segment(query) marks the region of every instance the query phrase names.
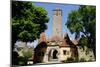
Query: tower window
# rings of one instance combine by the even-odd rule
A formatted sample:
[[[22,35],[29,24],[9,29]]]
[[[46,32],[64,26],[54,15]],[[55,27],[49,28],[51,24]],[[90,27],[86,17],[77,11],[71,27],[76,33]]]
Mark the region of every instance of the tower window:
[[[58,16],[59,14],[60,16],[60,12],[58,11],[54,11],[54,15]]]

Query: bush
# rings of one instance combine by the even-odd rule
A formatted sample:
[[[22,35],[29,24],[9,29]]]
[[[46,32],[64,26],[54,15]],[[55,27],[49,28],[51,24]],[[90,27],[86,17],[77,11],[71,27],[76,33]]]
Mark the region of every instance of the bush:
[[[83,57],[82,59],[81,57],[80,62],[86,62],[86,61]]]

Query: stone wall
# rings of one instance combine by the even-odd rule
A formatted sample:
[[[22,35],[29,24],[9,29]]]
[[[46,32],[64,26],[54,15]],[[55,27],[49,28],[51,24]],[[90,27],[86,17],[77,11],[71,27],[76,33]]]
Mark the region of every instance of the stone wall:
[[[78,54],[79,61],[95,61],[94,54],[93,55],[93,50],[85,46],[83,47],[81,46],[77,46]]]
[[[62,47],[62,48],[60,48],[60,61],[66,61],[67,60],[67,58],[70,58],[71,57],[71,48],[70,47]],[[64,51],[66,51],[64,52]],[[65,54],[64,53],[65,53]]]

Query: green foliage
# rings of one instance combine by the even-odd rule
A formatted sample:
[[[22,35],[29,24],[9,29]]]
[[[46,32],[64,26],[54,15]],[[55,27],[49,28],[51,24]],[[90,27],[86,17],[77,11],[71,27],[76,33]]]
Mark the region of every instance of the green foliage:
[[[87,37],[86,37],[82,35],[82,36],[79,42],[79,45],[84,46],[88,46],[88,41]]]
[[[69,14],[68,19],[66,25],[69,29],[71,32],[71,33],[75,33],[76,35],[75,39],[80,38],[81,35],[82,35],[82,36],[79,42],[81,42],[78,44],[83,45],[87,45],[88,47],[93,49],[95,55],[95,48],[96,50],[95,46],[95,42],[96,36],[95,37],[96,31],[96,7],[94,6],[82,6],[84,5],[80,6],[78,10],[71,11]],[[81,32],[82,34],[80,34]]]
[[[25,58],[31,58],[33,54],[33,49],[28,48],[24,48],[22,52]]]
[[[44,8],[40,7],[38,7],[34,6],[31,2],[19,1],[12,1],[12,39],[15,43],[16,40],[27,41],[25,42],[29,41],[33,41],[37,38],[39,37],[40,33],[47,29],[47,25],[46,24],[49,20],[49,18],[47,16],[47,12]]]
[[[71,57],[69,58],[67,58],[67,62],[73,62],[75,60]]]
[[[17,59],[19,59],[18,63],[19,65],[23,65],[27,64],[26,59],[24,57],[20,57]]]
[[[80,62],[86,62],[86,61],[83,57],[82,59],[81,57]]]
[[[76,32],[78,35],[81,31],[82,32],[85,34],[86,34],[86,32],[91,32],[89,31],[94,32],[96,31],[94,31],[95,29],[95,24],[96,20],[95,11],[96,10],[95,6],[79,6],[81,7],[77,10],[74,10],[69,13],[68,19],[66,25],[70,30],[73,34],[74,33]],[[90,30],[92,27],[93,31]],[[89,33],[87,33],[87,34],[88,34]]]
[[[73,34],[75,31],[78,35],[79,33],[79,32],[83,30],[82,28],[82,24],[80,22],[80,17],[79,12],[74,10],[75,11],[70,12],[68,18],[67,23],[66,24],[69,29],[70,27],[70,30]]]
[[[71,63],[78,62],[80,60],[76,57],[70,57],[65,60],[61,62],[65,63]]]
[[[32,58],[33,54],[33,49],[32,48],[28,48],[24,47],[25,48],[21,49],[21,54],[22,52],[23,56],[19,56],[18,60],[19,58],[18,63],[20,65],[27,65],[27,62],[29,58]]]

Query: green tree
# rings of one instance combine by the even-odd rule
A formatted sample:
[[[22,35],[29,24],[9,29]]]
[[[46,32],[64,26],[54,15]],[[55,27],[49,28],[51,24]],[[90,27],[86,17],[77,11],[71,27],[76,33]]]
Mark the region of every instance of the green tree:
[[[33,48],[30,48],[26,47],[28,48],[24,47],[21,51],[22,55],[23,54],[22,58],[20,55],[19,60],[20,61],[18,61],[20,65],[27,65],[27,61],[30,60],[28,59],[33,57]]]
[[[35,40],[39,37],[40,33],[47,29],[47,27],[46,23],[48,23],[49,19],[47,16],[47,12],[44,8],[40,7],[34,6],[32,2],[20,1],[12,1],[12,19],[11,17],[12,21],[12,25],[11,23],[12,27],[12,50],[13,52],[15,42],[18,40],[26,42],[30,41],[30,42]],[[15,62],[11,61],[14,63],[17,63]]]
[[[24,57],[27,58],[27,59],[32,57],[33,53],[33,49],[29,48],[24,48],[22,52]]]
[[[82,35],[80,40],[79,41],[79,45],[84,46],[88,46],[88,38]]]
[[[81,42],[79,43],[83,44],[83,42],[85,46],[87,44],[88,47],[93,49],[94,53],[95,56],[95,48],[96,50],[95,46],[97,45],[95,43],[96,39],[95,41],[96,35],[95,37],[96,31],[96,15],[95,10],[96,12],[96,7],[94,6],[80,6],[78,10],[71,11],[71,13],[69,13],[68,19],[66,25],[69,29],[71,32],[71,33],[75,33],[76,35],[75,34],[75,39],[80,38],[81,35],[83,35],[81,39],[80,40]],[[81,33],[83,34],[80,34]]]

